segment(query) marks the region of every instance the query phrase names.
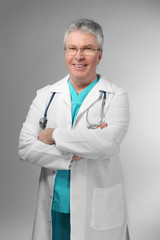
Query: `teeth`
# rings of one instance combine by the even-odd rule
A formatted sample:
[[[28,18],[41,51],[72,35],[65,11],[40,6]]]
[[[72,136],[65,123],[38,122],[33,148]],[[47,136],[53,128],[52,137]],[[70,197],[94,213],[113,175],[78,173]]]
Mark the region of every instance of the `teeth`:
[[[85,65],[79,65],[75,64],[75,66],[81,68],[87,66]]]

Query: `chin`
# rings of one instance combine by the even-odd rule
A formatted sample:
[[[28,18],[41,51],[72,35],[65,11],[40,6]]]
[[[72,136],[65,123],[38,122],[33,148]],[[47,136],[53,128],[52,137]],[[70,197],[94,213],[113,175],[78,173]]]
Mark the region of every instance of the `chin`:
[[[88,78],[89,77],[85,74],[81,74],[83,73],[79,74],[70,74],[70,76],[71,76],[75,79],[84,80]]]
[[[86,76],[76,76],[75,78],[79,81],[84,81],[88,80],[88,77]]]

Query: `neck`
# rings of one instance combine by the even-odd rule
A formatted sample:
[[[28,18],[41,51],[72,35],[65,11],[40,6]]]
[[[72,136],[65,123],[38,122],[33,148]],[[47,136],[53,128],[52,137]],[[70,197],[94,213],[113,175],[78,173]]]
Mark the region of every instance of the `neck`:
[[[75,90],[76,90],[77,94],[79,94],[81,92],[90,84],[95,80],[96,80],[97,76],[96,74],[95,77],[91,80],[85,81],[87,80],[78,79],[74,79],[70,77],[70,81]]]

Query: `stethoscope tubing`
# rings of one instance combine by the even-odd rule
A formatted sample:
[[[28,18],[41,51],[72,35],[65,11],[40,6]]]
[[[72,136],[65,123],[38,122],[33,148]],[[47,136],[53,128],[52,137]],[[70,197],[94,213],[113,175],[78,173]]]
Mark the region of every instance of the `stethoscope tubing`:
[[[44,114],[44,118],[47,118],[47,115],[48,109],[54,97],[55,93],[56,92],[53,92],[49,102],[47,106]]]
[[[104,108],[106,100],[106,92],[101,90],[100,89],[100,93],[103,94],[102,105],[101,110],[101,114],[100,121],[95,124],[94,124],[90,122],[89,121],[88,119],[89,109],[87,110],[86,117],[86,121],[88,125],[88,126],[90,129],[94,129],[95,128],[101,124],[104,116]]]
[[[39,124],[41,128],[41,129],[45,129],[47,124],[48,119],[47,121],[47,115],[48,109],[54,97],[55,93],[54,91],[51,96],[50,100],[46,108],[44,113],[44,117],[39,120]]]

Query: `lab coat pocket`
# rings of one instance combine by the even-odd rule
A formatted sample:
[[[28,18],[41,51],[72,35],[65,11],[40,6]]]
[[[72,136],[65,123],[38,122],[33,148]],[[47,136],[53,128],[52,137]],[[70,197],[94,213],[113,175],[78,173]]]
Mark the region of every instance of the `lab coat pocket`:
[[[120,226],[123,222],[124,215],[123,212],[123,195],[122,186],[123,185],[119,184],[108,188],[94,188],[92,202],[91,223],[91,227],[96,230],[107,230]]]

